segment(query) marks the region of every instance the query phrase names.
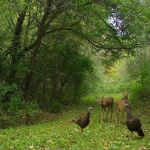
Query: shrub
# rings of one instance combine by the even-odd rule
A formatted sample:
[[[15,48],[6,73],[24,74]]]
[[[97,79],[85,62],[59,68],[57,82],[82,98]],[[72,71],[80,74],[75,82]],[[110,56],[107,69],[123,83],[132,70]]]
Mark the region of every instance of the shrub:
[[[50,112],[57,113],[61,111],[63,107],[62,106],[59,102],[55,101],[51,104]]]

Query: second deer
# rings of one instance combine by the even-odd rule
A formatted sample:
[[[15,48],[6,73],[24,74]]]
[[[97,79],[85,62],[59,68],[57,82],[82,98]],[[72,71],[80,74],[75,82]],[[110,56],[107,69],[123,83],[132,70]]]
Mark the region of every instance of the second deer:
[[[128,99],[129,91],[128,93],[124,93],[123,91],[122,96],[122,98],[116,101],[116,123],[118,123],[122,122],[122,120],[125,110],[126,112],[125,104],[128,104],[130,109],[131,109],[131,104]],[[121,118],[119,121],[119,116],[120,110],[122,113]]]
[[[107,118],[109,111],[111,111],[111,122],[112,120],[113,107],[114,99],[113,97],[105,97],[107,98],[101,97],[103,98],[96,97],[96,98],[98,101],[99,106],[101,106],[102,110],[102,123],[104,120],[104,113],[106,108],[108,108],[107,115],[106,116],[106,120]]]

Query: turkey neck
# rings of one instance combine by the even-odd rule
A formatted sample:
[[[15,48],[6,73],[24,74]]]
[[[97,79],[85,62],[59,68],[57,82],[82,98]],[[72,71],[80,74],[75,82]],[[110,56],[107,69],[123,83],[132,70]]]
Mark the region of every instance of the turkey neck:
[[[127,119],[129,119],[133,117],[130,111],[131,110],[127,110]]]
[[[90,110],[88,110],[87,115],[90,116]]]

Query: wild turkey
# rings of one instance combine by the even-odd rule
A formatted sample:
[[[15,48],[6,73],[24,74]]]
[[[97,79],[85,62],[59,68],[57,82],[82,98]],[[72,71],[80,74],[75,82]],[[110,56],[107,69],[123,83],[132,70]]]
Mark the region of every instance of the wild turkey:
[[[133,137],[133,131],[138,133],[139,136],[145,136],[142,130],[142,126],[140,120],[136,117],[133,116],[129,109],[129,105],[127,104],[125,104],[126,109],[127,113],[127,118],[126,123],[129,130],[130,131],[131,131]]]
[[[83,116],[78,117],[80,118],[74,119],[71,121],[77,124],[81,127],[81,132],[83,132],[83,129],[89,125],[90,121],[90,110],[94,110],[93,109],[92,107],[89,107],[87,113]]]

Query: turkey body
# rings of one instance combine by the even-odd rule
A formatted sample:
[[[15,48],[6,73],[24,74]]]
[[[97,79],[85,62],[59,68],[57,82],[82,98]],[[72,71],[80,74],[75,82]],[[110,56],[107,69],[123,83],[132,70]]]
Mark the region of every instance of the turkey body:
[[[90,110],[94,109],[91,107],[90,108],[89,106],[88,111],[85,115],[78,117],[80,118],[74,119],[71,121],[79,125],[77,126],[80,126],[82,131],[83,131],[83,129],[89,125],[90,121]]]
[[[129,132],[130,130],[133,136],[133,131],[138,133],[139,136],[145,136],[143,131],[142,130],[142,125],[138,117],[134,117],[131,113],[129,109],[129,105],[127,104],[125,104],[125,106],[127,110],[127,120],[126,121],[127,127],[129,130]]]
[[[139,136],[144,136],[144,134],[142,130],[142,126],[140,120],[136,117],[135,119],[135,117],[131,119],[126,121],[127,125],[127,126],[130,132],[131,131],[133,134],[133,131],[137,132]]]
[[[89,112],[84,116],[82,116],[77,119],[77,123],[82,129],[89,125],[90,121],[90,112]]]

